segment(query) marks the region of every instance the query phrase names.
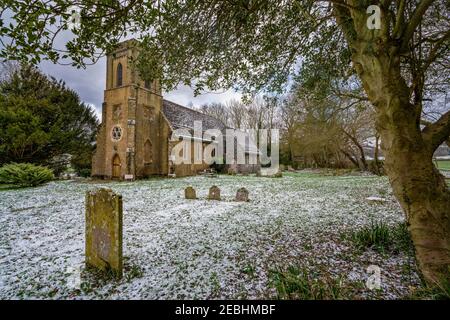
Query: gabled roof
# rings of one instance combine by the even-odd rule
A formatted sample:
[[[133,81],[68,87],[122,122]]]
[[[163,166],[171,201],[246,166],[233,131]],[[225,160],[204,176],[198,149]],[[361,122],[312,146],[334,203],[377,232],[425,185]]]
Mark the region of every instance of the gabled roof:
[[[162,111],[164,115],[169,123],[172,129],[176,129],[183,128],[190,130],[194,130],[194,121],[201,121],[203,131],[211,129],[217,129],[225,133],[226,126],[219,120],[211,116],[207,115],[195,110],[188,108],[167,100],[163,100],[163,106]]]
[[[202,121],[202,130],[217,129],[221,131],[225,140],[226,136],[226,129],[233,129],[228,127],[219,120],[211,116],[192,109],[188,108],[167,100],[163,100],[162,112],[164,116],[173,130],[180,129],[187,129],[192,133],[194,129],[194,121]],[[246,135],[245,144],[235,140],[235,146],[247,153],[260,153],[255,142],[244,131],[240,131]]]

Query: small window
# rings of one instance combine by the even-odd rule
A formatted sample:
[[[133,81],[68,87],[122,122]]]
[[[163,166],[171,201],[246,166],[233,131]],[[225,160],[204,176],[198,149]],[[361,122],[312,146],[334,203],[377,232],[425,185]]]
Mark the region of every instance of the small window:
[[[118,87],[121,86],[122,86],[123,80],[123,68],[121,63],[119,63],[117,67],[117,82],[116,82]]]
[[[147,80],[145,80],[144,85],[146,89],[150,89],[151,85],[151,81]]]

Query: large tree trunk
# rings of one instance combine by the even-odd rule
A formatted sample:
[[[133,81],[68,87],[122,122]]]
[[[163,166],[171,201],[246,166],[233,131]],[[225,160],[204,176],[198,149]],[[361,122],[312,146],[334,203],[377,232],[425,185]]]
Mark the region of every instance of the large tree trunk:
[[[434,285],[450,280],[450,191],[443,177],[432,163],[433,151],[449,137],[450,112],[431,129],[426,132],[420,130],[421,106],[421,95],[414,97],[414,105],[411,101],[411,91],[402,75],[400,59],[402,50],[409,45],[410,34],[417,25],[420,16],[431,2],[423,2],[407,33],[401,41],[393,41],[389,33],[389,16],[382,15],[381,30],[371,30],[367,28],[365,11],[359,9],[355,0],[355,8],[338,5],[333,6],[336,18],[343,31],[351,49],[353,65],[361,80],[369,99],[376,109],[376,126],[381,138],[381,147],[385,156],[385,168],[395,195],[404,211],[415,248],[417,261],[427,284]]]
[[[394,112],[390,114],[384,112],[382,108],[378,113],[379,122],[391,118],[390,125],[380,131],[382,142],[382,149],[385,155],[385,167],[395,195],[405,212],[408,225],[416,251],[417,260],[424,277],[431,284],[438,283],[450,277],[450,193],[444,178],[432,163],[432,157],[433,151],[427,146],[422,137],[420,130],[410,125],[415,121],[402,112]],[[411,106],[398,106],[399,110],[409,110]]]
[[[409,89],[400,74],[400,67],[387,57],[362,54],[355,54],[354,59],[369,97],[376,108],[376,126],[381,138],[381,147],[385,156],[385,168],[395,195],[404,211],[416,252],[417,261],[425,279],[430,284],[438,284],[450,279],[450,191],[444,179],[432,162],[432,156],[437,146],[432,140],[425,136],[420,128],[421,107],[410,103]]]

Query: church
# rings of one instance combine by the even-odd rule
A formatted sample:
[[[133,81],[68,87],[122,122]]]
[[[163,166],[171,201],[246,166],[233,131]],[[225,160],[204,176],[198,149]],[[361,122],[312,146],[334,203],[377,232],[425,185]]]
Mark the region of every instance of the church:
[[[163,99],[159,81],[147,82],[140,78],[138,72],[131,67],[130,60],[137,57],[139,48],[137,40],[128,40],[120,43],[116,50],[107,55],[106,80],[106,88],[104,92],[104,101],[102,105],[102,122],[97,135],[97,143],[92,162],[92,176],[107,179],[119,179],[132,180],[156,175],[163,176],[175,176],[179,177],[194,175],[210,167],[207,163],[175,164],[171,156],[171,150],[180,140],[172,140],[172,132],[177,129],[185,129],[190,131],[194,130],[194,121],[202,121],[202,130],[217,129],[224,133],[227,127],[218,119],[167,100]],[[256,164],[249,165],[234,165],[233,170],[244,172],[256,172],[260,166]],[[248,146],[244,147],[246,154],[258,152],[256,146]],[[208,145],[212,140],[203,140],[201,144]]]

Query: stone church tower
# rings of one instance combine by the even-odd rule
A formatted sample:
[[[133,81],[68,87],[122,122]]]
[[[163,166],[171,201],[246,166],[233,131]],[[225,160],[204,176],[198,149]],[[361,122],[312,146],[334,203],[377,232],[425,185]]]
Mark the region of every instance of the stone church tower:
[[[130,67],[131,59],[136,58],[138,53],[138,42],[133,40],[122,42],[115,51],[107,55],[106,86],[102,108],[102,124],[97,137],[97,149],[93,158],[92,175],[105,178],[132,179],[158,174],[164,174],[165,170],[160,166],[166,161],[161,161],[163,156],[160,152],[162,148],[160,136],[162,98],[160,85],[157,80],[150,83],[146,82],[139,77],[138,73]]]
[[[195,164],[194,157],[195,148],[194,140],[191,141],[191,154],[183,154],[183,158],[191,159],[190,163],[174,164],[172,153],[174,146],[181,142],[176,137],[172,138],[172,134],[178,129],[187,130],[192,136],[195,121],[201,121],[203,131],[214,129],[225,134],[226,126],[219,120],[213,117],[164,99],[161,92],[161,88],[158,79],[150,83],[140,78],[138,73],[133,67],[131,61],[137,58],[139,51],[139,42],[135,40],[129,40],[121,43],[115,51],[107,55],[106,86],[102,108],[102,123],[97,136],[97,147],[93,157],[92,166],[92,176],[107,179],[120,179],[131,180],[155,175],[182,176],[190,176],[209,168],[208,164],[203,161]],[[234,168],[238,171],[253,172],[260,166],[250,165],[242,165]],[[256,147],[246,146],[240,146],[246,154],[258,152]],[[208,138],[202,139],[202,148],[214,142]]]

